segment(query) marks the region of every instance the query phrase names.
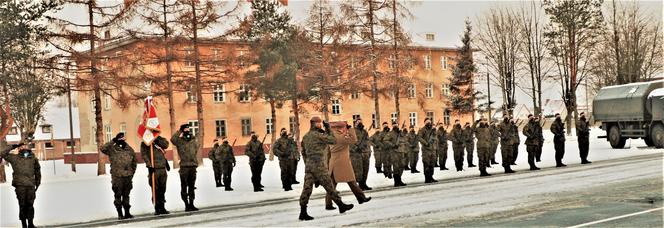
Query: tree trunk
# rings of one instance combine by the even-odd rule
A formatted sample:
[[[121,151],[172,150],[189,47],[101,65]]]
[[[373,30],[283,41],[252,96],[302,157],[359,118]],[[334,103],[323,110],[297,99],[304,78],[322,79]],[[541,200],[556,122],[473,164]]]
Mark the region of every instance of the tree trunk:
[[[94,102],[95,126],[96,124],[95,135],[95,140],[97,148],[98,160],[97,175],[105,175],[106,173],[105,165],[106,161],[105,156],[101,151],[101,147],[104,143],[103,136],[103,121],[101,109],[101,90],[96,65],[95,42],[95,30],[93,6],[92,2],[88,3],[89,29],[89,33],[90,37],[89,44],[90,48],[89,53],[91,73],[91,77],[95,82],[93,98]]]
[[[167,13],[167,1],[163,0],[162,4],[163,12],[164,26],[162,27],[164,34],[163,40],[166,57],[166,62],[167,84],[168,88],[167,95],[169,106],[169,119],[170,121],[169,126],[171,132],[175,132],[177,119],[176,118],[174,104],[173,74],[172,71],[172,49],[171,42],[169,37]],[[172,151],[173,161],[173,165],[174,169],[179,168],[179,156],[177,152],[177,148],[173,147]]]
[[[197,12],[195,5],[192,1],[191,5],[192,11],[192,24],[193,40],[192,40],[194,52],[195,79],[196,90],[197,94],[196,107],[199,130],[198,134],[199,142],[199,146],[197,156],[199,166],[203,166],[203,160],[202,155],[205,142],[205,125],[203,111],[203,99],[202,94],[203,92],[201,79],[200,58],[198,43],[198,25],[197,21],[198,19],[196,14]]]
[[[271,139],[269,153],[269,160],[272,161],[274,160],[274,154],[272,150],[272,144],[273,146],[276,140],[276,136],[275,132],[279,132],[279,130],[275,127],[277,127],[276,110],[275,100],[271,99],[269,103],[270,105],[271,116],[272,122],[272,126]]]
[[[380,115],[379,99],[378,94],[378,82],[377,61],[375,46],[376,44],[374,26],[375,22],[374,21],[374,5],[373,1],[369,1],[369,8],[367,14],[368,19],[368,23],[370,30],[370,55],[372,78],[372,95],[374,102],[376,125],[380,126],[381,122]]]
[[[5,164],[3,159],[0,159],[0,183],[5,183],[6,181]],[[0,137],[0,151],[4,151],[4,149],[8,146],[6,141],[4,139],[4,135],[1,139]],[[1,134],[0,136],[2,136]]]

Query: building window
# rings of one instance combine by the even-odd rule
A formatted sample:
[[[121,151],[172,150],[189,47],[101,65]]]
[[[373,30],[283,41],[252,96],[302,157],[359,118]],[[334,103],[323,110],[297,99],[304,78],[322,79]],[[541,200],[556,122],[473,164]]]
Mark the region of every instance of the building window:
[[[226,135],[226,121],[224,120],[215,120],[216,130],[216,137],[225,137]]]
[[[392,70],[396,68],[396,60],[395,55],[390,55],[388,59],[388,67],[391,71]]]
[[[198,134],[199,128],[199,124],[198,120],[189,120],[188,122],[190,131],[193,136],[196,136]]]
[[[108,125],[104,125],[105,137],[105,142],[109,142],[111,141],[113,137],[112,133],[112,129],[110,125],[111,124],[106,124]]]
[[[448,65],[447,58],[446,56],[441,56],[440,58],[441,64],[441,68],[444,70],[448,69]]]
[[[192,61],[194,57],[193,54],[193,48],[189,47],[185,49],[185,58],[184,63],[185,67],[194,67],[194,61]]]
[[[242,84],[240,85],[239,94],[239,101],[242,102],[249,102],[250,100],[250,93],[249,86],[246,84]]]
[[[222,51],[218,49],[214,49],[213,52],[213,66],[217,67],[220,66],[220,62],[222,61]]]
[[[90,103],[90,110],[93,115],[94,115],[96,108],[96,102],[94,98],[93,98]]]
[[[104,94],[104,110],[108,110],[107,111],[111,109],[111,105],[112,101],[111,96],[108,94]]]
[[[273,119],[269,118],[266,118],[266,122],[265,120],[266,126],[266,133],[268,134],[272,134],[274,132],[274,128]]]
[[[391,112],[391,122],[393,123],[398,121],[398,115],[397,117],[398,113],[397,112],[393,112],[392,114]]]
[[[53,143],[51,142],[45,142],[44,145],[45,149],[53,149]]]
[[[190,84],[188,90],[186,91],[187,101],[191,103],[193,103],[197,101],[197,96],[195,88],[196,87],[192,84]]]
[[[435,39],[435,35],[432,33],[429,33],[425,34],[425,37],[426,41],[434,41]]]
[[[245,65],[245,60],[244,62],[245,55],[245,51],[241,50],[239,51],[238,52],[238,64],[240,67],[244,67]]]
[[[12,127],[9,132],[8,134],[11,135],[18,135],[18,131],[17,127]]]
[[[450,93],[450,88],[449,84],[443,84],[441,87],[441,91],[443,96],[448,96]]]
[[[380,129],[380,127],[377,122],[376,115],[374,112],[372,115],[372,127],[373,125],[375,129]]]
[[[93,145],[97,145],[96,136],[96,127],[92,127],[90,134],[91,135],[90,137],[92,146]]]
[[[431,55],[424,55],[424,65],[425,69],[429,70],[432,69],[431,62]]]
[[[353,125],[357,119],[360,119],[360,115],[359,114],[356,114],[352,115]]]
[[[242,118],[241,120],[242,136],[248,136],[250,135],[252,130],[251,129],[251,119],[249,118]]]
[[[356,91],[353,91],[351,94],[351,99],[359,99],[360,93]]]
[[[214,102],[224,102],[225,100],[224,93],[225,95],[225,86],[222,84],[218,84],[214,86],[213,90],[213,94]]]
[[[296,128],[296,123],[295,118],[294,116],[290,116],[289,119],[289,129],[291,133],[294,133]]]
[[[332,100],[332,114],[333,114],[337,115],[341,113],[341,104],[339,99],[336,99]]]
[[[435,118],[434,113],[433,111],[426,111],[426,118],[430,119],[433,124],[435,122]]]
[[[433,96],[433,84],[430,83],[426,85],[425,94],[426,92],[426,97],[428,98],[432,98]]]
[[[449,109],[445,109],[444,112],[444,124],[446,125],[448,125],[452,122],[450,121],[451,111]]]
[[[52,133],[52,126],[50,125],[42,125],[41,127],[42,133]]]
[[[71,143],[74,141],[66,141],[66,146],[69,148],[75,147],[75,143]]]
[[[407,90],[408,94],[408,98],[415,98],[416,96],[416,88],[415,84],[409,84]]]
[[[409,115],[409,122],[410,126],[416,126],[417,124],[417,113],[415,112],[410,112]]]
[[[126,123],[122,122],[124,123],[120,123],[120,131],[118,131],[126,134],[127,133],[126,128],[127,127]]]

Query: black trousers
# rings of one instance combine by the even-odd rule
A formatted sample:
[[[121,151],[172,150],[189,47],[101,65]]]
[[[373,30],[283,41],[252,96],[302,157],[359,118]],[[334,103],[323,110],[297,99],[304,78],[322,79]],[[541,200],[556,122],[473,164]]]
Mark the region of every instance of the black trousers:
[[[587,159],[589,151],[589,138],[587,137],[578,137],[578,142],[580,157],[582,161],[587,161]]]
[[[19,204],[19,220],[28,219],[34,219],[34,206],[33,206],[36,195],[36,190],[34,186],[16,186],[15,189],[16,196]]]
[[[223,162],[223,182],[226,187],[230,187],[231,182],[232,180],[231,178],[233,170],[233,163],[229,161],[225,162]]]
[[[196,170],[197,166],[193,166],[189,167],[180,167],[179,174],[180,174],[181,186],[181,196],[182,200],[186,201],[189,200],[193,200],[195,199],[195,195],[194,191],[195,189],[196,175],[197,171]]]
[[[156,177],[155,178],[155,197],[156,203],[155,201],[155,206],[163,205],[166,201],[165,200],[166,185],[167,179],[167,172],[165,168],[158,168],[148,174],[148,182],[151,187],[152,187],[152,176]]]
[[[261,177],[263,168],[265,161],[254,160],[250,160],[250,166],[252,177],[251,175],[251,180],[255,190],[256,189],[261,188]]]
[[[112,177],[112,189],[114,193],[114,205],[117,207],[126,207],[126,208],[130,207],[130,200],[129,196],[131,191],[133,187],[132,176],[125,177]]]

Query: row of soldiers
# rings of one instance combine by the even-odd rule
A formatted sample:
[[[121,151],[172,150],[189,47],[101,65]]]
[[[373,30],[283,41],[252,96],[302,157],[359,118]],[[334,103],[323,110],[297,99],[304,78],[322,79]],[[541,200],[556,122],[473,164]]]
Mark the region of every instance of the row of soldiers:
[[[490,123],[485,119],[478,120],[471,125],[467,122],[463,128],[457,119],[448,137],[446,128],[441,125],[435,130],[431,119],[425,119],[425,126],[416,133],[414,127],[401,130],[396,122],[390,130],[387,123],[382,124],[383,129],[370,137],[360,118],[355,121],[353,129],[358,142],[350,146],[350,157],[357,182],[362,190],[372,190],[367,184],[372,148],[375,159],[376,172],[393,179],[395,187],[406,186],[401,177],[405,169],[418,174],[417,166],[420,150],[424,169],[425,183],[437,182],[433,177],[435,167],[446,170],[448,140],[452,142],[456,171],[463,171],[464,151],[469,167],[474,167],[473,158],[476,136],[480,176],[490,176],[485,169],[497,163],[495,159],[498,144],[501,144],[502,165],[507,173],[514,173],[511,167],[515,162],[518,152],[519,139],[518,124],[515,120],[505,117],[501,123]],[[198,139],[192,134],[188,124],[184,124],[170,137],[170,142],[161,136],[156,137],[151,144],[142,143],[140,149],[141,155],[147,166],[149,183],[154,192],[155,215],[170,213],[164,208],[167,174],[170,169],[165,152],[171,142],[176,147],[180,160],[181,198],[185,205],[185,211],[198,211],[194,204],[198,146]],[[353,204],[344,204],[333,186],[323,161],[328,146],[335,143],[334,136],[330,133],[329,126],[318,118],[311,118],[312,129],[302,138],[302,156],[305,161],[305,185],[299,202],[302,207],[300,219],[305,220],[314,219],[306,213],[306,205],[314,184],[321,185],[328,191],[328,195],[339,207],[341,213],[353,208]],[[13,167],[13,183],[19,203],[19,217],[24,227],[33,227],[35,193],[41,182],[39,161],[25,143],[10,146],[0,153],[0,157],[8,161]],[[133,218],[130,212],[129,194],[133,186],[132,181],[137,165],[134,149],[127,144],[124,133],[119,133],[111,141],[102,146],[101,152],[109,156],[111,163],[112,189],[114,193],[114,202],[119,219]],[[291,184],[299,184],[295,178],[300,155],[292,135],[281,129],[279,140],[273,145],[274,154],[279,158],[282,186],[287,191],[292,190]],[[217,140],[209,155],[213,163],[216,186],[231,192],[231,175],[236,163],[232,146],[224,136],[220,145]],[[538,117],[530,115],[527,125],[523,128],[528,155],[528,162],[532,171],[540,169],[534,164],[541,161],[543,141],[542,126]],[[262,191],[261,176],[265,158],[264,144],[252,131],[252,136],[245,148],[245,154],[249,157],[254,191]],[[550,129],[554,137],[556,167],[565,167],[562,161],[565,151],[564,125],[558,113]],[[589,123],[582,112],[576,128],[582,164],[588,164]],[[10,154],[16,148],[18,153]]]

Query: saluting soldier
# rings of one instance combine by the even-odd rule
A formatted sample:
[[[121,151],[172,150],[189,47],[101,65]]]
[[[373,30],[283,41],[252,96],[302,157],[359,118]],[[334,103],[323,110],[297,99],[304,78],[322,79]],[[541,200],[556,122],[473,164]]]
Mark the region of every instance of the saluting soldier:
[[[389,128],[386,121],[382,123],[383,130],[378,129],[377,128],[375,133],[370,137],[370,141],[372,145],[374,155],[376,172],[379,173],[383,173],[383,167],[384,159],[383,152],[384,154],[383,142],[383,138],[388,131],[389,133]]]
[[[440,170],[449,170],[446,166],[447,154],[448,149],[447,134],[446,130],[442,124],[441,123],[438,127],[437,133],[438,141],[438,145],[437,152],[438,162],[440,166]]]
[[[550,131],[554,134],[554,145],[555,153],[556,167],[565,167],[566,165],[562,162],[565,152],[565,136],[564,123],[562,122],[560,114],[556,112],[554,121],[550,127]]]
[[[414,127],[412,126],[411,125],[410,130],[408,136],[410,144],[409,160],[410,168],[411,173],[419,173],[421,172],[417,170],[417,165],[419,158],[419,143],[418,139],[417,134]]]
[[[491,159],[490,163],[491,165],[498,164],[495,159],[495,157],[499,143],[500,143],[500,131],[497,123],[493,121],[492,121],[490,129],[491,129],[491,150],[490,148],[491,155]]]
[[[408,134],[406,129],[401,129],[397,128],[397,132],[398,136],[396,142],[397,140],[397,150],[394,151],[392,157],[393,167],[394,187],[407,186],[402,180],[402,176],[404,169],[406,162],[407,164],[406,156],[410,150],[410,145],[408,139]]]
[[[155,206],[155,215],[168,214],[171,213],[164,208],[165,201],[165,197],[167,177],[167,171],[170,171],[170,166],[165,156],[165,152],[164,150],[168,148],[169,142],[161,136],[157,136],[149,147],[145,142],[141,142],[141,154],[148,170],[148,182],[151,187],[154,187],[155,197],[154,208]],[[151,158],[151,148],[154,155],[154,162]],[[155,182],[155,186],[153,186],[152,181],[153,177]]]
[[[510,132],[512,136],[511,138],[512,152],[513,153],[512,157],[512,161],[511,165],[516,165],[515,161],[517,160],[518,156],[520,140],[520,137],[518,129],[519,126],[514,118],[512,118],[511,121],[511,127]]]
[[[344,204],[341,199],[338,192],[334,188],[332,181],[327,169],[326,160],[328,146],[332,145],[336,142],[336,138],[332,133],[328,123],[323,123],[320,117],[314,117],[310,119],[311,127],[308,133],[304,135],[302,143],[302,155],[305,161],[305,177],[302,191],[299,202],[301,208],[299,218],[299,220],[311,220],[315,219],[307,214],[307,206],[313,189],[314,183],[320,184],[326,191],[331,200],[337,204],[340,214],[353,208],[353,204]],[[325,129],[322,129],[323,125]]]
[[[34,218],[34,201],[36,197],[36,191],[39,187],[41,182],[41,168],[38,160],[28,145],[23,142],[19,143],[19,144],[7,147],[0,153],[0,157],[8,162],[11,166],[13,171],[12,176],[13,177],[12,184],[15,188],[15,192],[19,205],[19,218],[21,221],[22,227],[35,227],[33,222]],[[16,154],[9,153],[17,148],[18,150]],[[2,143],[5,143],[3,138]]]
[[[500,131],[500,141],[501,149],[502,165],[506,173],[512,173],[516,172],[511,169],[511,167],[513,158],[511,157],[514,155],[512,151],[513,151],[512,140],[513,136],[512,131],[512,123],[507,116],[505,117],[499,127]]]
[[[295,153],[290,146],[288,135],[285,128],[280,129],[280,137],[275,143],[273,148],[274,154],[278,157],[280,166],[282,187],[286,191],[292,190],[292,186],[291,188],[293,177],[291,176],[293,173],[293,154]]]
[[[580,115],[579,120],[576,127],[578,143],[579,151],[580,152],[581,164],[588,164],[592,163],[587,159],[589,151],[589,121],[587,121],[586,117],[584,112],[581,112]]]
[[[227,137],[223,136],[222,139],[222,143],[217,149],[215,155],[216,158],[221,164],[223,176],[223,186],[225,187],[225,191],[233,191],[233,188],[231,186],[233,168],[236,166],[236,162],[232,146],[229,143]]]
[[[216,137],[213,141],[214,144],[212,149],[209,151],[208,156],[212,163],[215,182],[215,187],[220,187],[224,186],[224,183],[222,183],[223,169],[223,164],[220,157],[219,147],[220,147],[218,140]]]
[[[525,143],[527,147],[528,159],[528,163],[530,167],[530,170],[537,170],[541,169],[535,165],[535,159],[539,142],[539,136],[537,132],[537,127],[540,124],[535,121],[535,117],[531,114],[528,115],[529,121],[523,129],[523,133],[527,138]]]
[[[477,167],[473,164],[475,144],[475,136],[474,138],[476,124],[477,125],[479,123],[479,119],[478,121],[474,122],[472,126],[467,122],[466,121],[463,131],[464,148],[465,147],[468,165],[469,168],[473,167]]]
[[[418,135],[418,140],[422,147],[422,159],[424,168],[423,173],[425,177],[425,183],[429,183],[438,182],[433,177],[434,172],[434,168],[436,160],[436,153],[438,144],[437,140],[436,131],[433,127],[430,119],[426,117],[425,122],[425,126],[419,130]]]
[[[247,144],[245,148],[245,154],[249,159],[249,163],[251,171],[251,179],[253,186],[255,192],[259,192],[264,191],[263,188],[264,187],[261,183],[261,177],[264,164],[266,158],[263,146],[263,142],[259,141],[257,135],[252,130],[251,135],[251,140]]]
[[[539,124],[535,125],[536,129],[535,132],[537,135],[538,140],[536,141],[538,142],[537,147],[536,154],[535,159],[536,157],[536,162],[541,162],[542,149],[544,141],[543,131],[542,124],[543,126],[543,121],[541,117],[537,116],[535,116],[535,121]]]
[[[136,170],[137,163],[134,149],[125,142],[125,134],[121,132],[116,135],[111,142],[108,142],[101,147],[101,152],[109,156],[111,171],[112,185],[112,189],[114,193],[114,203],[118,215],[118,219],[129,219],[134,217],[130,212],[130,200],[129,196],[133,186],[133,182],[132,180]]]
[[[453,128],[450,133],[450,140],[452,141],[453,145],[452,145],[454,156],[455,165],[457,172],[462,171],[463,171],[464,144],[464,139],[463,130],[461,126],[460,121],[457,119],[454,124]]]
[[[185,205],[185,211],[199,211],[194,205],[195,193],[195,186],[198,163],[197,157],[199,145],[196,135],[195,137],[191,132],[189,124],[182,124],[179,130],[174,133],[171,138],[171,142],[177,149],[178,154],[180,158],[179,162],[180,166],[179,172],[181,185],[181,198]]]
[[[299,184],[301,183],[297,181],[296,176],[297,172],[297,168],[300,158],[300,152],[299,154],[297,143],[292,132],[291,132],[289,133],[288,134],[288,146],[291,152],[291,175],[290,175],[292,179],[290,184]]]
[[[491,176],[486,170],[487,167],[489,167],[491,142],[489,139],[491,138],[491,130],[488,124],[485,119],[482,119],[479,125],[476,129],[476,133],[478,141],[477,140],[478,159],[478,163],[480,172],[480,176]]]
[[[394,154],[397,153],[398,147],[399,128],[398,123],[394,122],[392,124],[392,130],[386,133],[383,139],[383,172],[387,178],[392,179],[393,177],[392,172],[394,164],[397,161],[392,161],[395,159]]]
[[[366,184],[367,180],[370,163],[369,159],[371,155],[369,145],[370,144],[369,139],[368,133],[365,129],[361,119],[355,119],[355,123],[354,131],[358,141],[354,144],[350,145],[350,155],[351,161],[355,176],[360,188],[363,190],[373,190]]]

